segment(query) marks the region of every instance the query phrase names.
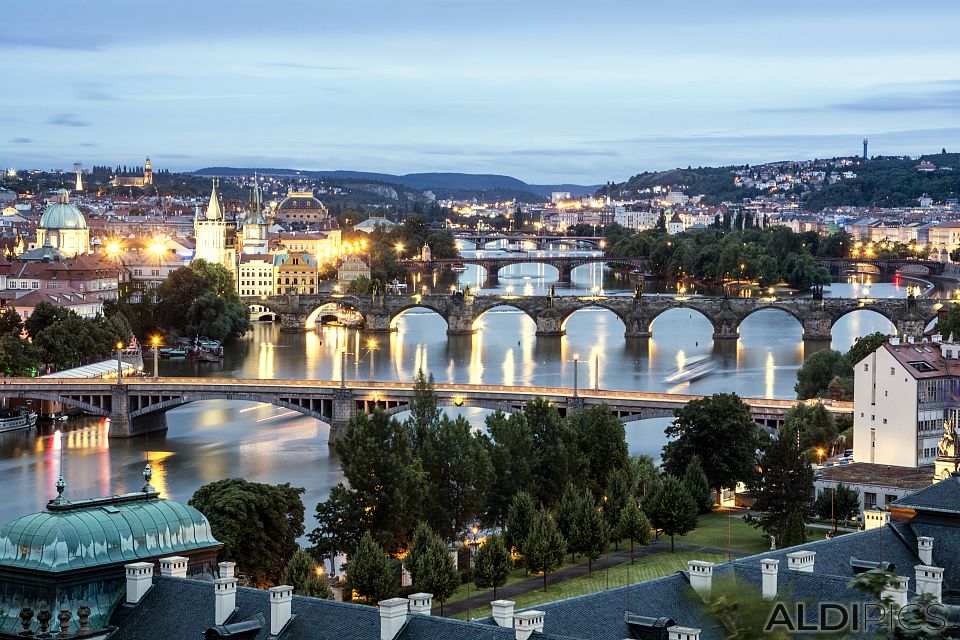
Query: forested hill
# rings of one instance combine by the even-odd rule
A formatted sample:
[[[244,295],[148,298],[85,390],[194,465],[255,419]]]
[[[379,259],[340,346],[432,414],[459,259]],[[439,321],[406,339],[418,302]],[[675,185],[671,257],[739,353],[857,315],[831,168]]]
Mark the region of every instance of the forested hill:
[[[927,195],[939,202],[960,196],[960,153],[938,153],[925,155],[918,159],[886,156],[873,158],[856,166],[843,166],[838,163],[840,159],[821,161],[810,170],[833,172],[851,171],[857,174],[855,178],[847,178],[823,187],[797,186],[786,195],[801,198],[805,209],[818,211],[828,207],[845,206],[863,206],[896,207],[916,205],[919,197]],[[723,201],[740,202],[742,198],[766,194],[765,190],[737,188],[734,183],[734,172],[749,165],[690,168],[637,174],[625,182],[612,186],[615,197],[637,197],[639,192],[657,186],[672,187],[689,195],[704,195],[705,202],[713,204]],[[932,162],[937,168],[932,171],[917,171],[916,166],[922,162]],[[791,170],[788,164],[780,166],[784,170]],[[601,196],[606,190],[602,189],[597,192]],[[798,162],[793,170],[801,168]]]

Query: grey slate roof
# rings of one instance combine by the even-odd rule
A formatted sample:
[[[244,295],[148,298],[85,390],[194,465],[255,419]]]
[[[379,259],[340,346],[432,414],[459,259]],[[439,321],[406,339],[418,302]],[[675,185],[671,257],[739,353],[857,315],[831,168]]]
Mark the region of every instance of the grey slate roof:
[[[903,497],[891,503],[891,506],[917,510],[915,511],[960,514],[960,477],[951,476],[943,480],[918,491]]]

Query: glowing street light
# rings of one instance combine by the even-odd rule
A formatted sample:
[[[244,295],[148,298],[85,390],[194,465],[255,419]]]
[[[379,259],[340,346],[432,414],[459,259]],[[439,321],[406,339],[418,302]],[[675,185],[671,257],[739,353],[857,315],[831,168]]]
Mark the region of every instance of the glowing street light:
[[[160,340],[159,336],[153,336],[151,340],[152,347],[153,351],[153,377],[158,379],[159,375],[158,373],[159,353]]]

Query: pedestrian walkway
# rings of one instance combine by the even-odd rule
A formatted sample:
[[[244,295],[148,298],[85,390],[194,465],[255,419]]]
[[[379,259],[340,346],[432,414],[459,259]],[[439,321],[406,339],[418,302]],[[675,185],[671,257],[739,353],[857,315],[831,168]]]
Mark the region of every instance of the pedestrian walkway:
[[[493,597],[493,590],[485,590],[469,598],[445,604],[443,608],[443,616],[449,617],[472,610],[474,617],[485,617],[490,615],[489,607]],[[522,594],[543,589],[543,576],[532,576],[521,581],[498,588],[497,599],[511,599]],[[547,585],[554,585],[575,578],[588,575],[588,565],[585,563],[568,567],[552,573],[547,577]],[[607,554],[592,563],[594,572],[601,571],[630,561],[630,549]],[[649,545],[635,548],[633,555],[635,560],[670,550],[669,538]],[[717,555],[728,555],[728,549],[676,543],[676,551],[707,553]],[[749,554],[737,551],[730,551],[731,557],[742,557]]]

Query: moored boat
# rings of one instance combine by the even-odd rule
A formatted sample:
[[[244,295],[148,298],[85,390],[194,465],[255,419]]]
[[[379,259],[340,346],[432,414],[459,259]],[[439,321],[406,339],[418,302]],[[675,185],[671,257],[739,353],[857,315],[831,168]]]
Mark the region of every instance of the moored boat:
[[[37,413],[24,408],[18,409],[6,409],[0,410],[0,432],[13,431],[33,427],[37,424]]]

